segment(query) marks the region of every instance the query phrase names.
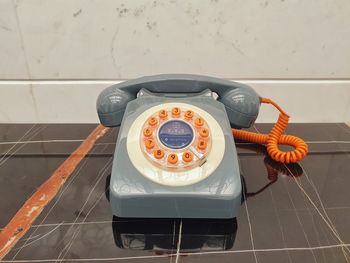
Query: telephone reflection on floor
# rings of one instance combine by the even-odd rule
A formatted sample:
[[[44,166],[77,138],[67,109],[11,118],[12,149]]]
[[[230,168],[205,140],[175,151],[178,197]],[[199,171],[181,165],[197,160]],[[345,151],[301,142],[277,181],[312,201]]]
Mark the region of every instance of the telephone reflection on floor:
[[[180,223],[181,225],[181,253],[190,253],[210,251],[220,251],[232,249],[234,244],[238,227],[237,218],[221,219],[180,219],[158,218],[122,218],[113,216],[112,222],[113,234],[116,246],[123,249],[142,250],[146,250],[151,251],[157,254],[172,254],[176,251],[179,237]],[[279,176],[293,177],[300,177],[303,173],[301,166],[296,163],[284,164],[275,161],[268,156],[265,146],[254,144],[242,144],[238,143],[236,148],[243,148],[255,153],[262,155],[253,157],[261,159],[263,170],[258,174],[250,175],[250,177],[255,176],[261,176],[266,178],[266,184],[257,189],[251,190],[243,175],[241,175],[242,187],[243,192],[241,203],[245,202],[249,198],[256,198],[267,189],[277,182]],[[106,191],[108,196],[109,178],[106,182]]]
[[[283,134],[288,124],[289,116],[272,100],[260,97],[250,86],[239,83],[210,77],[195,75],[171,74],[144,77],[114,85],[102,91],[97,100],[97,109],[100,121],[105,127],[120,127],[113,163],[112,174],[110,184],[110,201],[113,214],[119,217],[136,218],[211,218],[216,219],[233,218],[237,216],[242,201],[242,187],[237,154],[234,138],[266,145],[266,151],[273,160],[288,164],[297,162],[306,156],[308,148],[305,142],[297,137]],[[278,120],[269,134],[258,134],[242,130],[254,124],[262,103],[271,104],[280,112]],[[278,149],[278,144],[286,144],[294,147],[294,151],[284,152]]]

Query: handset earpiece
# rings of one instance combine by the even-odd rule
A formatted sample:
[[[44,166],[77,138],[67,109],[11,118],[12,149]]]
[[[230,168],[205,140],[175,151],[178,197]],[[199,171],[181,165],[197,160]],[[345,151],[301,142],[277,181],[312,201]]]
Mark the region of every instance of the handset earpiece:
[[[118,85],[114,85],[108,88],[107,88],[101,92],[97,100],[97,104],[96,105],[98,114],[101,124],[107,127],[115,127],[120,125],[122,121],[125,110],[128,103],[136,98],[136,94],[131,93],[126,90],[121,90]]]
[[[233,88],[228,90],[220,96],[218,100],[225,105],[226,111],[232,127],[237,128],[248,128],[253,125],[258,115],[260,107],[260,100],[259,96],[252,88],[248,86]]]

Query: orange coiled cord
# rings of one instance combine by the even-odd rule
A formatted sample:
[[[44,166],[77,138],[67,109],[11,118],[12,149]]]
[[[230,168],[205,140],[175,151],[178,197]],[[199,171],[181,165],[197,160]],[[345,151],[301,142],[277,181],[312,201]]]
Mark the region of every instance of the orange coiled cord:
[[[295,136],[289,135],[282,135],[288,125],[289,117],[276,103],[269,99],[265,98],[261,98],[261,103],[271,104],[277,108],[280,112],[278,120],[274,126],[269,134],[260,134],[252,132],[236,129],[232,129],[232,133],[235,138],[260,144],[266,144],[268,153],[272,159],[279,162],[286,163],[294,163],[299,161],[307,155],[308,151],[308,145],[301,139]],[[280,151],[277,144],[283,144],[291,146],[295,148],[295,150],[286,152]]]

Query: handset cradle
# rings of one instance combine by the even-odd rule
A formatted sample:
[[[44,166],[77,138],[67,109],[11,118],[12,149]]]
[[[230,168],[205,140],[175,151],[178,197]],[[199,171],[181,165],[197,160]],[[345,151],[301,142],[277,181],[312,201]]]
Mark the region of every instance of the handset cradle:
[[[208,89],[218,94],[218,101],[224,104],[228,118],[232,127],[241,128],[248,128],[253,124],[258,115],[260,104],[260,99],[257,93],[249,86],[239,83],[205,76],[181,74],[166,74],[153,76],[144,77],[114,85],[104,90],[99,96],[97,102],[97,109],[100,120],[103,125],[109,127],[120,126],[126,106],[130,101],[134,100],[141,89],[147,90],[153,93],[165,93],[169,94],[184,93],[191,94],[203,92],[204,90]]]

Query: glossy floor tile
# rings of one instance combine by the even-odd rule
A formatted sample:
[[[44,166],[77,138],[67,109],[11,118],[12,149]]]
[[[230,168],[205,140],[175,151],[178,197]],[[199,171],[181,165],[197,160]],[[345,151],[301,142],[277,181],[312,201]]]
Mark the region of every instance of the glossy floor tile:
[[[345,124],[291,124],[287,132],[303,137],[310,144],[310,155],[299,164],[281,165],[268,158],[264,147],[242,142],[237,142],[244,195],[239,215],[236,219],[219,220],[191,219],[137,219],[112,217],[108,199],[108,188],[114,148],[118,130],[112,130],[94,146],[92,150],[80,164],[57,195],[47,206],[26,234],[5,258],[5,262],[104,262],[117,261],[142,262],[348,262],[350,258],[350,194],[348,189],[350,184],[350,129]],[[2,125],[0,127],[0,212],[0,227],[4,227],[26,200],[70,154],[93,129],[95,125]],[[262,124],[251,129],[266,133],[272,125]]]

